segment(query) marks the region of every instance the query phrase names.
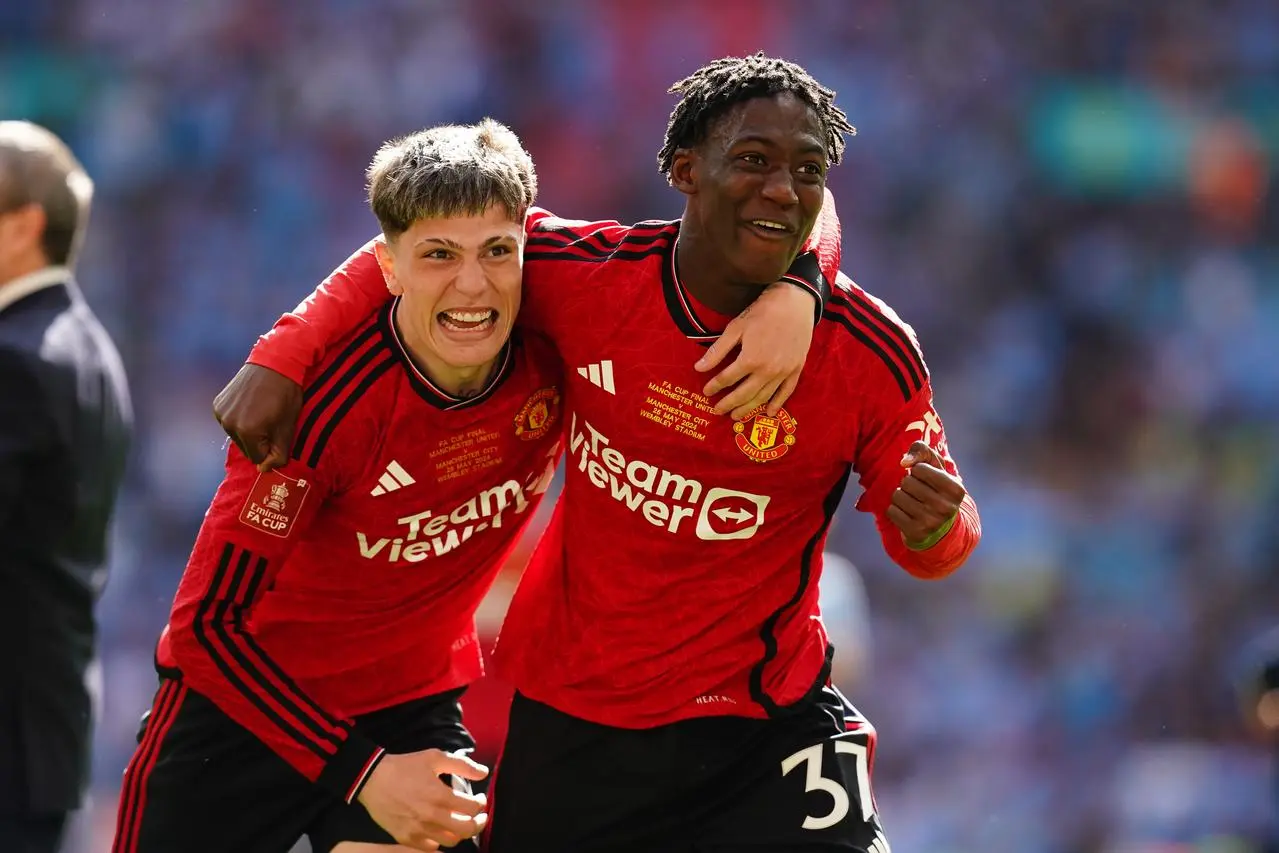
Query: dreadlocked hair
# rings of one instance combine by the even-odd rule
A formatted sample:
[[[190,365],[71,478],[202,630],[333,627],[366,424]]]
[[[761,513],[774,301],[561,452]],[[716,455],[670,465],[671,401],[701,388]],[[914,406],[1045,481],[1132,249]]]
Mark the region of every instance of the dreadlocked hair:
[[[704,141],[711,122],[736,104],[752,98],[790,92],[810,106],[815,111],[825,133],[825,145],[831,164],[839,164],[845,145],[844,134],[855,135],[856,131],[843,111],[834,104],[835,91],[822,86],[804,68],[787,60],[767,56],[760,52],[746,57],[725,57],[712,62],[672,85],[668,92],[682,96],[669,118],[664,144],[657,158],[660,173],[669,176],[676,149],[692,147]]]

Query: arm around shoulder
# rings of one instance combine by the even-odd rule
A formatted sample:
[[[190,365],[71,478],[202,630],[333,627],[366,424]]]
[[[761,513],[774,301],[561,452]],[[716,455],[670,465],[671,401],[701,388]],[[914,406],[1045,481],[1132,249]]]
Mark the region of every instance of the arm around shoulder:
[[[371,240],[350,256],[292,311],[281,316],[270,330],[259,338],[250,353],[247,362],[274,370],[301,385],[308,371],[321,360],[327,348],[353,331],[391,296],[374,250],[376,240]]]

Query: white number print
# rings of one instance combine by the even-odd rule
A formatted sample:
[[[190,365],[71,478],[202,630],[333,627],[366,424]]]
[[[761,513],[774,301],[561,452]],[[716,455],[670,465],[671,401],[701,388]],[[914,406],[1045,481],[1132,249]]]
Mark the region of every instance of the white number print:
[[[847,816],[850,808],[849,793],[842,784],[823,775],[823,743],[817,743],[796,752],[781,761],[781,772],[784,777],[801,764],[805,764],[805,792],[821,791],[830,796],[833,802],[829,813],[820,816],[806,815],[801,827],[808,830],[822,830],[836,825]],[[865,745],[836,738],[833,742],[835,753],[851,755],[853,759],[857,798],[860,804],[862,822],[868,822],[874,817],[874,807],[870,785],[868,750]]]

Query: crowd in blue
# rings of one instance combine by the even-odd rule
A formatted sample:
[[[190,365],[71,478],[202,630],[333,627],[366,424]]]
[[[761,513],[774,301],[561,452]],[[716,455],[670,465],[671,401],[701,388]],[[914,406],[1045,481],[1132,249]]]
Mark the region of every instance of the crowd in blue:
[[[922,337],[952,449],[983,512],[985,542],[960,575],[936,585],[915,581],[889,565],[867,520],[847,509],[829,545],[859,568],[869,603],[852,698],[879,726],[876,796],[897,853],[1146,853],[1188,850],[1255,851],[1273,811],[1265,748],[1247,733],[1233,688],[1245,644],[1279,617],[1279,230],[1279,6],[1269,0],[1168,0],[1155,6],[1110,0],[596,1],[313,0],[49,0],[0,5],[0,116],[34,118],[66,136],[96,179],[98,195],[79,279],[124,350],[141,424],[101,616],[106,698],[96,753],[94,805],[75,853],[103,851],[121,771],[154,684],[150,654],[203,511],[220,476],[223,444],[209,405],[258,334],[376,228],[362,200],[362,169],[382,139],[432,123],[495,116],[518,131],[539,164],[545,206],[576,218],[676,217],[681,201],[654,169],[675,80],[713,57],[762,49],[798,60],[834,90],[859,131],[830,180],[844,225],[844,270],[894,306]],[[828,616],[837,631],[853,616],[837,607]]]

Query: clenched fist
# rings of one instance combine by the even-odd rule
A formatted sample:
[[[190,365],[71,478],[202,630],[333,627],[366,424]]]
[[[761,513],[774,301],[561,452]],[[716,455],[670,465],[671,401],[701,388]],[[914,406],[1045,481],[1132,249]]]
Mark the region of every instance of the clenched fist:
[[[292,380],[270,369],[252,364],[244,364],[231,381],[216,397],[214,403],[214,416],[227,434],[248,459],[264,473],[284,465],[288,462],[295,427],[302,405],[302,389]]]
[[[938,454],[923,441],[915,441],[900,462],[906,473],[899,488],[893,494],[886,515],[902,533],[907,546],[917,550],[931,547],[949,530],[967,493],[963,484],[946,470]]]

